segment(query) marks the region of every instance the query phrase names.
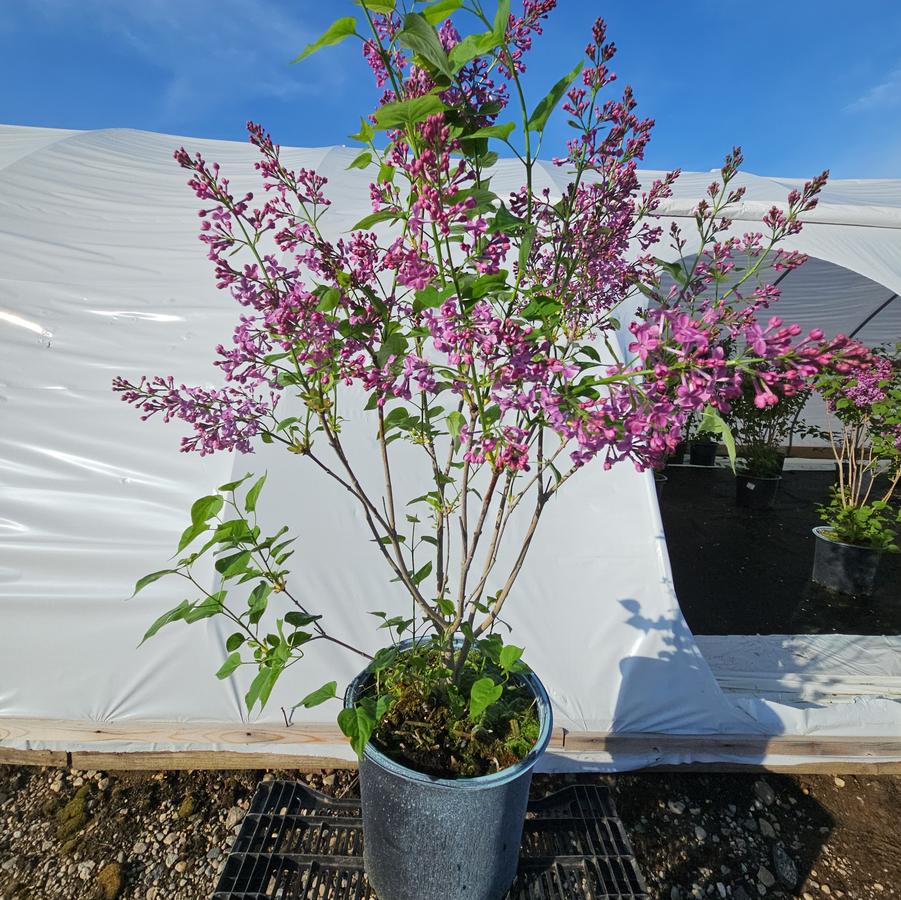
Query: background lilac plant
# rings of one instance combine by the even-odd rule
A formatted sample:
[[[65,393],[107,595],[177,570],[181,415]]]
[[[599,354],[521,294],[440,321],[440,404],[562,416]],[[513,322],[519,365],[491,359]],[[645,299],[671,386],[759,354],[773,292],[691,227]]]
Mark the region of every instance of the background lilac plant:
[[[245,309],[230,346],[216,348],[225,386],[214,390],[181,385],[171,376],[115,381],[115,390],[146,417],[179,418],[192,426],[183,451],[251,453],[255,440],[280,444],[317,467],[354,497],[390,571],[415,604],[415,616],[392,623],[400,633],[421,619],[447,652],[449,679],[458,678],[474,642],[497,661],[502,647],[495,630],[548,502],[584,466],[598,457],[606,468],[627,459],[640,470],[660,465],[682,438],[690,415],[702,415],[706,426],[725,432],[721,415],[747,389],[760,409],[795,395],[822,370],[847,371],[860,355],[856,345],[786,324],[766,311],[780,293],[759,274],[802,264],[803,257],[778,247],[816,204],[825,172],[766,214],[764,233],[734,234],[728,212],[744,195],[733,183],[743,157],[735,148],[695,210],[698,251],[692,261],[682,258],[688,240],[674,223],[665,235],[656,214],[679,173],[642,185],[637,172],[653,123],[638,116],[631,89],[612,95],[614,47],[598,19],[582,60],[534,104],[525,98],[521,80],[529,53],[555,0],[526,0],[518,14],[504,0],[490,13],[479,0],[441,0],[431,3],[361,0],[362,18],[342,17],[299,58],[352,37],[358,40],[384,96],[353,137],[362,147],[351,167],[369,171],[371,213],[339,240],[327,240],[320,226],[329,212],[328,185],[315,171],[287,169],[267,132],[251,122],[249,138],[258,149],[263,198],[234,195],[219,166],[181,148],[175,156],[202,202],[201,233],[219,286]],[[204,536],[214,551],[232,551],[221,576],[285,590],[284,577],[251,562],[259,529],[245,517],[220,541],[222,504],[205,497],[179,549]],[[244,661],[234,635],[231,663],[257,665],[261,687],[246,699],[264,702],[275,680],[308,640],[331,638],[318,625],[294,646],[278,618],[276,632],[247,639],[254,658]],[[344,441],[345,411],[359,396],[360,387],[379,445],[383,483],[378,493],[365,486]],[[570,179],[560,196],[535,186],[534,172],[549,115],[562,104],[574,135],[554,162]],[[418,497],[397,496],[394,474],[398,439],[416,446],[432,475]],[[491,189],[497,148],[521,163],[522,187],[505,197]],[[525,520],[507,566],[498,567],[510,520],[519,509]],[[633,308],[640,303],[624,353],[617,344],[618,315]],[[242,613],[227,611],[242,627],[266,605],[259,598]],[[199,600],[210,615],[226,611],[224,596]],[[281,414],[285,393],[299,399],[300,414]]]
[[[864,364],[847,373],[826,372],[817,379],[817,387],[839,427],[829,434],[838,470],[838,483],[832,492],[829,501],[819,509],[832,537],[839,541],[884,550],[898,550],[895,538],[901,519],[901,510],[892,509],[891,500],[901,480],[901,346],[893,351],[875,350]]]

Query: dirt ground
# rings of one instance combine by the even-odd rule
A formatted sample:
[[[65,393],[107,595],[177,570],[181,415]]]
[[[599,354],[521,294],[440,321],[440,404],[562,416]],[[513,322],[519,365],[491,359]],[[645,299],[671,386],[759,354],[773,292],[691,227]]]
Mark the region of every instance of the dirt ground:
[[[815,507],[826,497],[834,476],[828,471],[786,471],[773,510],[757,511],[736,507],[734,477],[729,469],[669,466],[661,507],[677,596],[690,627],[695,634],[802,634],[825,633],[868,634],[901,634],[901,554],[884,554],[880,564],[878,588],[872,597],[849,597],[833,593],[810,582],[815,539],[810,530],[820,523]]]
[[[619,809],[653,900],[779,898],[873,900],[901,896],[901,776],[791,776],[736,774],[643,773],[612,776],[536,776],[533,793],[540,796],[571,782],[597,778],[612,785]],[[299,777],[326,793],[353,797],[358,787],[352,770],[318,774],[246,772],[94,773],[20,767],[0,767],[0,900],[114,900],[193,900],[209,896],[258,780],[266,777]]]

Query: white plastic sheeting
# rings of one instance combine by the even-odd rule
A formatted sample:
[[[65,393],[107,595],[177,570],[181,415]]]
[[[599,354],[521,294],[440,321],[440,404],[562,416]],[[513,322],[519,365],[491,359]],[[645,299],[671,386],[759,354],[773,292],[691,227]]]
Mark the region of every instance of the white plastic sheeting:
[[[197,233],[196,203],[171,155],[180,142],[222,163],[237,190],[258,189],[251,170],[256,151],[245,145],[126,131],[76,132],[0,127],[0,591],[0,716],[122,722],[241,722],[247,677],[219,683],[212,675],[223,659],[221,626],[215,621],[170,626],[138,650],[135,645],[151,620],[182,599],[178,586],[164,579],[126,603],[136,577],[165,564],[193,498],[248,470],[270,472],[260,518],[274,529],[286,522],[301,536],[293,567],[302,595],[339,636],[373,651],[380,639],[364,609],[404,609],[351,499],[302,460],[267,448],[251,458],[177,454],[178,426],[142,422],[109,391],[113,375],[172,374],[185,383],[217,384],[211,349],[229,336],[237,308],[214,285]],[[721,690],[678,609],[651,478],[622,465],[607,473],[595,464],[551,505],[511,603],[509,622],[553,698],[557,723],[573,730],[632,733],[828,734],[844,727],[832,708],[799,708],[762,699],[756,705],[736,702]],[[841,182],[832,185],[797,245],[807,252],[851,269],[897,291],[901,282],[901,182]],[[327,227],[334,237],[366,213],[366,173],[345,171],[354,151],[330,148],[284,151],[288,165],[314,167],[329,178]],[[359,667],[357,659],[341,650],[315,645],[306,660],[282,679],[264,716],[278,721],[280,709],[330,678],[346,683]],[[371,424],[352,413],[345,434],[354,459],[372,479],[377,477]],[[855,734],[881,734],[901,728],[901,704],[871,715],[864,700],[852,724]],[[785,194],[790,184],[743,176],[751,188],[745,206],[749,218]],[[683,216],[710,176],[686,175],[666,212]],[[582,759],[623,769],[652,759],[587,754]],[[493,186],[500,193],[518,186],[515,166],[501,162]],[[104,742],[104,749],[185,749],[165,742],[151,746]],[[536,186],[558,186],[563,175],[547,165]],[[829,330],[810,296],[802,313]],[[294,721],[325,719],[327,706],[296,716]],[[323,745],[312,751],[336,756],[336,748]],[[412,464],[402,476],[414,488]]]

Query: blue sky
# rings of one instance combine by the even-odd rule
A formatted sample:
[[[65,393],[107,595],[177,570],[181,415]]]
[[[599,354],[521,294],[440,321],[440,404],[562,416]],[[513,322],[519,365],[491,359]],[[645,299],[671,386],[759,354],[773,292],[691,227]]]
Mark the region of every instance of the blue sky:
[[[760,0],[750,3],[706,0],[562,0],[530,58],[528,85],[534,101],[579,59],[595,16],[604,15],[620,51],[613,65],[623,83],[632,83],[642,112],[658,121],[646,164],[653,168],[711,169],[735,142],[745,147],[747,170],[773,176],[807,176],[829,166],[836,177],[901,177],[901,0]],[[192,136],[241,139],[246,118],[260,120],[281,144],[313,146],[342,143],[377,97],[355,43],[327,50],[296,67],[287,63],[336,16],[355,11],[349,0],[19,0],[0,5],[0,122],[85,129],[128,127]],[[548,156],[561,148],[567,128],[558,117],[547,139]]]

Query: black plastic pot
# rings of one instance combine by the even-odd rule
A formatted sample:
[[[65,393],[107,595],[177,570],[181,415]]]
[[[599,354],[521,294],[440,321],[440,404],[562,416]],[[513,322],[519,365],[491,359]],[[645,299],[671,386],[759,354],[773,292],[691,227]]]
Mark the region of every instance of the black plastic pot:
[[[813,581],[834,591],[852,595],[868,595],[872,593],[882,552],[877,549],[843,543],[829,538],[823,534],[829,530],[826,526],[820,526],[813,529],[816,540],[813,574]]]
[[[690,464],[697,466],[714,466],[717,454],[717,444],[713,442],[690,442]]]
[[[655,471],[654,475],[656,495],[657,495],[658,503],[662,498],[663,490],[668,480],[667,476]]]
[[[738,473],[736,477],[736,504],[741,507],[759,510],[772,509],[777,494],[781,476],[769,477],[754,476]]]
[[[389,759],[369,742],[359,768],[364,840],[364,862],[367,878],[380,900],[501,900],[515,878],[533,768],[548,746],[552,725],[552,712],[548,695],[536,675],[523,676],[536,697],[540,720],[540,735],[531,752],[516,765],[490,775],[475,778],[441,779],[418,772]],[[351,707],[369,678],[365,670],[351,683],[345,696],[345,706]]]
[[[673,464],[677,464],[679,465],[684,464],[685,459],[686,445],[684,441],[680,441],[673,452],[669,456],[667,462]]]

